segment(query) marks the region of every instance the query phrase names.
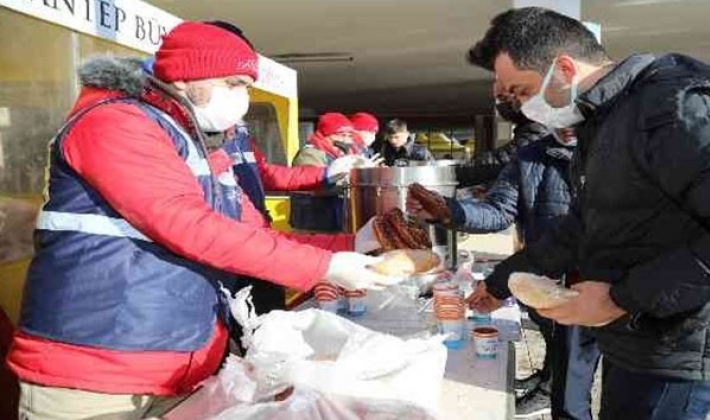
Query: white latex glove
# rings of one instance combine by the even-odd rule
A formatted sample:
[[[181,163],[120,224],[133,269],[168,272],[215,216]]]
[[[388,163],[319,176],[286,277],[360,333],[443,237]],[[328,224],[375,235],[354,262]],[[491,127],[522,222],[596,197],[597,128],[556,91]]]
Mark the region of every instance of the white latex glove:
[[[365,225],[358,230],[355,236],[355,251],[359,253],[368,253],[381,248],[382,246],[375,233],[373,227],[373,223],[376,217],[372,217]]]
[[[348,179],[351,169],[354,168],[359,158],[357,155],[347,155],[336,159],[327,167],[326,176],[329,182],[333,184],[343,182]]]
[[[368,256],[354,252],[338,252],[333,255],[325,279],[330,282],[347,290],[356,290],[360,289],[381,290],[385,287],[397,284],[405,279],[400,277],[385,276],[368,269],[369,266],[383,260],[380,258]]]

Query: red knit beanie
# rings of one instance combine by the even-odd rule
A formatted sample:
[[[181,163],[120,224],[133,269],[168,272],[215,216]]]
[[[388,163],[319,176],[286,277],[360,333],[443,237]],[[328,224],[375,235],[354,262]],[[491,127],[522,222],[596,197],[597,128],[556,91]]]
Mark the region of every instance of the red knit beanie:
[[[359,112],[351,116],[350,119],[353,125],[355,130],[361,131],[378,132],[379,130],[379,124],[377,119],[372,115],[368,113],[363,112]]]
[[[186,81],[242,75],[250,76],[256,80],[258,76],[258,57],[255,51],[241,38],[220,27],[206,23],[185,21],[178,25],[163,37],[163,41],[156,54],[154,68],[154,73],[157,78],[165,82]]]
[[[338,133],[355,131],[354,130],[352,123],[346,116],[340,113],[326,113],[319,118],[317,126],[317,131],[321,133],[322,135],[327,136]]]

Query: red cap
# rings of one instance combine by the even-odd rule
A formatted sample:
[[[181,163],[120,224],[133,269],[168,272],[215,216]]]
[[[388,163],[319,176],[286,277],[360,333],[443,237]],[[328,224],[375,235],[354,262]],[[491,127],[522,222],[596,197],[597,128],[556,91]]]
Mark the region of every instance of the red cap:
[[[379,124],[377,118],[371,114],[363,112],[359,112],[351,116],[350,119],[355,129],[356,130],[360,131],[379,132]]]
[[[321,133],[322,135],[327,136],[338,133],[355,131],[354,130],[352,122],[344,115],[340,113],[326,113],[319,118],[317,126],[317,131]]]
[[[196,80],[240,75],[251,76],[255,81],[258,76],[258,57],[256,53],[244,40],[230,32],[217,26],[199,22],[186,21],[179,24],[163,37],[163,41],[156,54],[154,68],[154,73],[157,78],[166,82]]]

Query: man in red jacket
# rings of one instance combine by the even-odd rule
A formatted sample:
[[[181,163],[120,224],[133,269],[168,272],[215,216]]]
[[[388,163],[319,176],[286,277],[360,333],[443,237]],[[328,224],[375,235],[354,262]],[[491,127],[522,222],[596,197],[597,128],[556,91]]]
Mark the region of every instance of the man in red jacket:
[[[155,58],[155,77],[142,75],[135,61],[104,59],[87,63],[79,73],[84,87],[70,116],[51,144],[47,199],[37,219],[36,252],[29,269],[20,322],[7,362],[21,380],[20,416],[25,419],[140,418],[159,415],[218,369],[228,340],[223,309],[218,284],[248,276],[307,291],[321,278],[348,289],[377,288],[395,281],[366,268],[376,260],[353,252],[353,236],[293,236],[277,232],[253,222],[253,207],[233,177],[222,174],[207,159],[203,131],[223,131],[241,120],[248,106],[248,88],[258,76],[257,55],[249,45],[220,26],[185,21],[167,34]]]

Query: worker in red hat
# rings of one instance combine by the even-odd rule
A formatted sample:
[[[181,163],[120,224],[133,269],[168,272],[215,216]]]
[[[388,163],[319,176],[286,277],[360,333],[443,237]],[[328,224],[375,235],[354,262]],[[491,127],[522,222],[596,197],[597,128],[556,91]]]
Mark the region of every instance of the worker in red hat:
[[[379,130],[379,123],[376,117],[370,113],[362,112],[358,112],[349,117],[353,125],[356,138],[359,138],[364,146],[363,154],[371,158],[375,153],[374,146]]]
[[[345,164],[356,161],[360,149],[355,145],[353,137],[355,132],[352,122],[342,113],[330,112],[319,116],[315,131],[311,136],[308,143],[298,152],[293,161],[293,166],[325,167],[333,164],[338,159],[343,160]],[[291,209],[289,222],[292,227],[300,231],[323,232],[342,232],[344,228],[343,223],[343,217],[344,203],[338,187],[334,187],[325,192],[295,193],[291,194]]]
[[[355,130],[352,123],[343,113],[329,112],[320,116],[317,123],[316,130],[311,136],[308,143],[298,152],[293,161],[293,166],[305,166],[303,165],[323,167],[327,166],[336,159],[348,155],[355,155],[358,149],[354,148],[353,137]]]
[[[243,118],[249,103],[248,87],[258,78],[258,56],[250,45],[218,25],[184,21],[166,35],[155,57],[154,77],[141,72],[139,61],[105,57],[87,62],[79,72],[83,88],[66,122],[51,143],[47,198],[38,216],[35,233],[35,254],[28,271],[20,322],[7,361],[21,381],[20,419],[144,418],[161,415],[220,367],[227,344],[227,311],[220,296],[219,283],[247,276],[306,291],[322,278],[346,289],[374,288],[397,281],[367,269],[376,259],[351,251],[357,238],[345,235],[317,239],[289,236],[243,220],[249,203],[233,176],[223,176],[207,158],[203,131],[225,131]]]
[[[269,163],[250,134],[245,121],[239,121],[237,125],[223,132],[207,131],[207,147],[212,151],[210,158],[217,173],[227,171],[233,173],[223,175],[228,177],[232,174],[246,198],[241,205],[241,222],[263,227],[270,227],[272,219],[266,204],[266,191],[321,191],[334,185],[334,181],[348,177],[350,168],[356,163],[347,155],[334,159],[327,167],[307,166],[291,167],[279,164]],[[235,283],[225,282],[225,286],[233,292],[247,285],[251,286],[251,297],[257,314],[286,309],[286,291],[284,287],[273,283],[241,276],[240,281]],[[251,46],[252,44],[241,29],[230,23],[222,21],[214,21],[209,23],[227,30]],[[308,240],[310,244],[332,248],[333,237],[310,235],[300,240]],[[236,342],[240,343],[241,329],[237,328],[231,331]],[[364,240],[366,229],[357,237]],[[357,250],[368,251],[368,247],[356,247]],[[152,72],[152,68],[145,69]]]

